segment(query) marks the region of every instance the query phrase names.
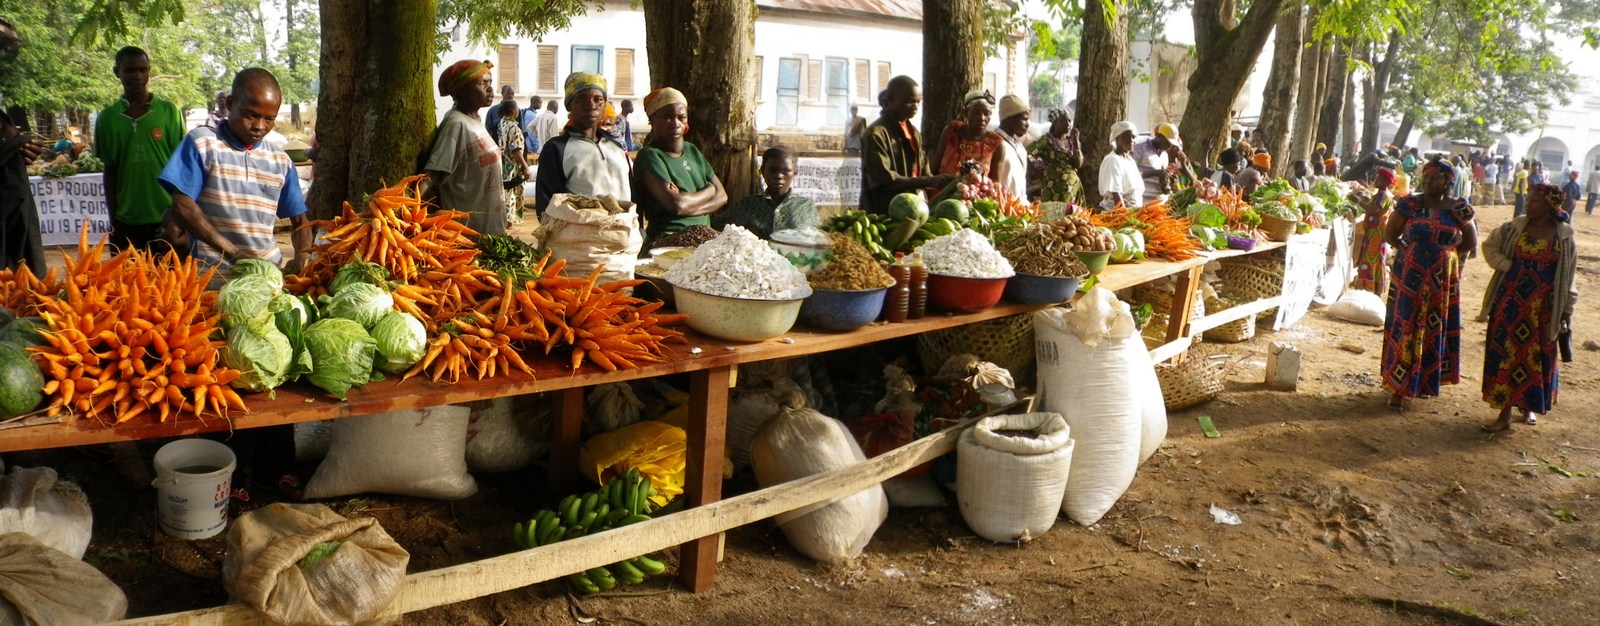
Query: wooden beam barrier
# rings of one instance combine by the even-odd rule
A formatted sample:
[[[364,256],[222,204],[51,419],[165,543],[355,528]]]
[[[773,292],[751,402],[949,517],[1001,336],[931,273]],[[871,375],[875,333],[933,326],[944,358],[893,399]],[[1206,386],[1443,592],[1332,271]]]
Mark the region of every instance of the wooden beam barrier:
[[[409,575],[398,597],[379,617],[392,617],[520,588],[686,543],[789,512],[834,500],[878,484],[905,471],[955,450],[960,434],[978,419],[973,418],[870,460],[846,468],[785,483],[629,526],[537,548]],[[124,626],[166,624],[181,626],[273,626],[253,608],[232,602],[219,607],[114,622]]]

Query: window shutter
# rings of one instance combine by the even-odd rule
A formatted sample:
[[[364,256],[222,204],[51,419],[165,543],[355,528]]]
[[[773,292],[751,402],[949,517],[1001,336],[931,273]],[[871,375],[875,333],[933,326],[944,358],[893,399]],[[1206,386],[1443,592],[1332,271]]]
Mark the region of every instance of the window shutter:
[[[820,100],[822,96],[823,63],[819,60],[808,60],[807,93],[807,98],[813,101]]]
[[[618,48],[616,52],[616,81],[615,92],[620,95],[634,95],[634,50]]]
[[[761,102],[764,86],[764,72],[763,57],[759,55],[754,57],[755,87],[756,100]]]
[[[557,46],[541,45],[538,48],[538,66],[537,91],[546,94],[552,94],[558,92],[557,81]]]
[[[518,54],[519,46],[502,44],[500,47],[497,64],[499,69],[500,85],[511,85],[513,90],[520,93],[518,65]]]
[[[887,89],[890,80],[892,76],[891,71],[891,63],[886,61],[879,61],[877,64],[877,86],[880,91]]]
[[[855,63],[855,73],[856,97],[863,100],[872,98],[870,91],[870,62],[863,59],[858,59]]]

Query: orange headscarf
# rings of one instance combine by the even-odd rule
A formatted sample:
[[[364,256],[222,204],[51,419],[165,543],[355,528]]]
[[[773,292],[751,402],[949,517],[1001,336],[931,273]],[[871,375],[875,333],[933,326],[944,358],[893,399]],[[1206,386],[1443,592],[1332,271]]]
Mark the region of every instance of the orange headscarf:
[[[441,73],[438,83],[439,96],[450,96],[459,88],[470,83],[489,71],[494,66],[489,60],[461,60],[451,65]]]
[[[1271,155],[1265,152],[1253,154],[1250,158],[1251,163],[1264,170],[1271,168]]]

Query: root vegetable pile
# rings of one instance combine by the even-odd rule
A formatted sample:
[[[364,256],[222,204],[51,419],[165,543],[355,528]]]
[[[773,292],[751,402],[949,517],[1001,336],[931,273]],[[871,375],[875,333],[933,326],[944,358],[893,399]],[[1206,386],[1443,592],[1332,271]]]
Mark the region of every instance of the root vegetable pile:
[[[1073,252],[1073,245],[1061,230],[1052,225],[1033,224],[999,247],[1002,254],[1010,261],[1017,272],[1031,275],[1057,277],[1084,277],[1090,272]]]
[[[1147,256],[1160,256],[1175,261],[1187,260],[1198,254],[1200,243],[1189,234],[1191,223],[1189,219],[1172,216],[1167,205],[1159,201],[1146,205],[1135,213],[1131,213],[1125,208],[1120,208],[1093,216],[1092,221],[1097,225],[1113,229],[1132,227],[1142,232],[1145,239],[1145,252]]]
[[[0,269],[0,305],[11,311],[19,317],[38,315],[39,294],[57,294],[63,289],[63,282],[57,275],[57,271],[53,268],[47,271],[42,279],[38,277],[24,264],[16,270]]]
[[[49,328],[43,335],[49,345],[28,348],[46,375],[45,391],[50,416],[65,410],[103,423],[119,423],[141,418],[165,421],[187,411],[199,419],[208,414],[226,418],[230,410],[245,410],[244,402],[229,385],[241,372],[218,365],[218,350],[223,346],[212,306],[216,294],[205,290],[213,271],[200,272],[194,259],[179,260],[172,252],[160,258],[148,252],[131,248],[102,261],[105,243],[90,247],[85,227],[76,258],[68,257],[63,290],[33,294],[39,313]]]
[[[1064,239],[1072,245],[1071,250],[1094,251],[1101,252],[1111,250],[1115,245],[1109,233],[1098,228],[1085,217],[1074,215],[1070,215],[1048,224],[1051,228],[1055,229],[1059,237]]]

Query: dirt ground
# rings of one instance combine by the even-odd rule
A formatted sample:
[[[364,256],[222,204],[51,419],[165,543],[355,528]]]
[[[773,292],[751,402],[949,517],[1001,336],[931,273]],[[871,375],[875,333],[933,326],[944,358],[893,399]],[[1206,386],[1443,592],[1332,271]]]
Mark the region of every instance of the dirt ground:
[[[1313,311],[1295,328],[1234,345],[1200,344],[1193,355],[1232,354],[1226,390],[1218,401],[1171,414],[1168,439],[1105,518],[1087,529],[1061,519],[1052,531],[1024,545],[996,545],[971,535],[957,509],[895,509],[859,561],[848,567],[819,567],[794,551],[770,523],[746,526],[728,534],[727,553],[714,590],[698,596],[671,589],[665,579],[599,597],[569,599],[564,582],[547,583],[405,616],[403,624],[476,626],[595,623],[732,625],[782,620],[791,624],[1386,624],[1594,624],[1600,614],[1600,422],[1600,353],[1577,347],[1600,334],[1600,307],[1581,299],[1574,324],[1577,361],[1563,366],[1559,407],[1534,427],[1517,425],[1510,434],[1486,435],[1477,428],[1494,416],[1479,393],[1484,324],[1471,321],[1491,272],[1475,259],[1464,276],[1463,383],[1400,412],[1389,409],[1377,384],[1380,332]],[[130,595],[130,616],[151,615],[220,604],[226,599],[214,571],[221,540],[184,543],[158,538],[150,490],[132,491],[110,469],[101,450],[79,449],[32,456],[54,464],[86,487],[96,511],[96,535],[85,559],[100,567]],[[411,570],[424,571],[510,551],[509,525],[560,495],[544,492],[541,467],[509,474],[479,476],[480,494],[455,504],[382,496],[329,501],[344,513],[373,515],[412,553]],[[1291,342],[1305,353],[1297,392],[1266,391],[1260,383],[1270,342]],[[1580,289],[1588,295],[1600,284],[1600,218],[1577,216]],[[1509,218],[1509,207],[1486,207],[1479,211],[1484,233]],[[1242,525],[1219,525],[1207,511],[1212,504],[1237,514]],[[1196,425],[1198,416],[1211,416],[1222,437],[1208,440]],[[724,493],[751,491],[754,482],[745,474],[727,483]],[[256,484],[254,506],[278,496],[269,487]]]

